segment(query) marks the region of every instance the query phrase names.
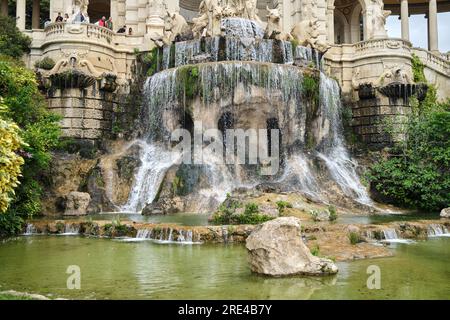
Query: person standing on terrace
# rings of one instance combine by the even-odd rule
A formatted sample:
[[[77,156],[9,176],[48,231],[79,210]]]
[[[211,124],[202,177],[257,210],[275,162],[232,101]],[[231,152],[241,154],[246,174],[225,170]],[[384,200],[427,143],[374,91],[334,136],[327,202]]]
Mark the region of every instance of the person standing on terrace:
[[[113,26],[112,17],[108,17],[110,18],[106,21],[105,25],[108,29],[113,30]]]
[[[55,20],[55,23],[62,22],[63,22],[63,17],[62,17],[60,12],[58,12],[58,14]]]

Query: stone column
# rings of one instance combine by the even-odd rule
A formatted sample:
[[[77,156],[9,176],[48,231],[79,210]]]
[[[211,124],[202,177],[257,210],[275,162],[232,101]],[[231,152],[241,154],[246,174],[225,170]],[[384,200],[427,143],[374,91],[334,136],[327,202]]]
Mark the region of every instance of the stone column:
[[[335,7],[333,6],[329,6],[327,9],[327,18],[328,36],[328,43],[330,44],[334,44],[335,41],[334,36],[334,11]]]
[[[8,0],[1,0],[0,5],[0,15],[4,16],[8,16]]]
[[[409,19],[408,0],[400,0],[401,2],[401,33],[402,39],[409,41],[410,40],[409,29]]]
[[[16,7],[16,23],[17,27],[21,30],[25,30],[26,13],[26,0],[17,0]]]
[[[437,4],[436,0],[429,0],[429,4],[428,25],[429,48],[430,51],[438,51],[438,39],[437,8]]]
[[[39,29],[40,19],[40,0],[33,0],[32,5],[32,29]]]

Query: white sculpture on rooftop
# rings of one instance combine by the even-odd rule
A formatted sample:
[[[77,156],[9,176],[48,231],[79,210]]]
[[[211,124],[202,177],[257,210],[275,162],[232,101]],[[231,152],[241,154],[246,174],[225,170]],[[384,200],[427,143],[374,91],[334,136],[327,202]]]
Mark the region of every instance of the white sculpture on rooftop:
[[[387,38],[387,32],[385,27],[386,19],[391,13],[391,10],[384,10],[384,4],[383,0],[370,0],[370,3],[367,9],[367,13],[369,16],[369,21],[371,21],[370,28],[369,32],[371,36],[369,37],[370,39],[377,38]]]

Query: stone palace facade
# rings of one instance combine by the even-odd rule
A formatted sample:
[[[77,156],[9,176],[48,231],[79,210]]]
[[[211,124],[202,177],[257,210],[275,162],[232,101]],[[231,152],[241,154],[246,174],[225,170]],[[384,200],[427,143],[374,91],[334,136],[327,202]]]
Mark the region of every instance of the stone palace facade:
[[[18,27],[33,39],[31,53],[24,58],[30,68],[47,56],[56,63],[50,70],[40,70],[39,75],[56,89],[48,93],[49,108],[65,116],[62,122],[65,135],[77,138],[95,140],[111,129],[111,118],[117,103],[117,93],[126,93],[135,76],[136,54],[174,41],[182,32],[183,28],[187,27],[199,36],[217,36],[221,32],[214,29],[214,20],[222,17],[244,12],[247,19],[256,20],[267,30],[274,31],[277,39],[290,41],[294,38],[302,44],[312,46],[324,53],[324,70],[339,81],[345,101],[353,107],[353,129],[369,144],[381,143],[384,139],[377,124],[385,117],[403,117],[409,111],[408,98],[414,92],[421,92],[421,87],[414,83],[412,72],[412,59],[416,55],[425,66],[424,72],[428,83],[436,86],[439,99],[450,98],[450,53],[439,52],[438,33],[438,12],[450,12],[450,1],[444,0],[199,0],[50,0],[48,11],[50,21],[44,24],[40,0],[32,0],[32,13],[26,15],[26,0],[16,0],[15,14]],[[428,48],[414,48],[410,42],[409,17],[416,14],[425,14],[428,20]],[[389,38],[385,29],[385,20],[390,15],[397,15],[401,20],[401,38]],[[114,25],[113,30],[93,24],[103,16],[111,17]],[[11,13],[11,4],[6,0],[0,0],[0,14]],[[54,23],[58,13],[69,15],[68,22]],[[68,79],[63,75],[69,70],[79,72],[78,76]],[[117,34],[118,28],[126,26],[125,32]],[[80,24],[80,14],[85,18]]]

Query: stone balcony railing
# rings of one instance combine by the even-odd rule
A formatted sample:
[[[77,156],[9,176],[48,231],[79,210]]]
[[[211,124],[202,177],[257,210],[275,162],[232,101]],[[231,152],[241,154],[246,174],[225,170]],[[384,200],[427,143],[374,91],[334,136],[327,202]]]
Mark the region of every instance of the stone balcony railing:
[[[107,28],[98,26],[94,24],[88,24],[80,23],[82,24],[60,23],[52,23],[44,29],[45,35],[45,42],[58,41],[78,41],[87,42],[91,41],[97,44],[109,45],[113,44],[114,32]]]
[[[353,44],[356,56],[360,56],[377,55],[383,52],[390,52],[391,55],[393,51],[400,54],[410,54],[412,46],[410,42],[402,39],[394,38],[387,38],[385,39],[374,39],[360,42]]]
[[[445,75],[450,76],[450,62],[448,54],[437,54],[426,50],[421,48],[413,48],[412,50],[414,54],[416,54],[420,59],[426,66],[442,73]]]

